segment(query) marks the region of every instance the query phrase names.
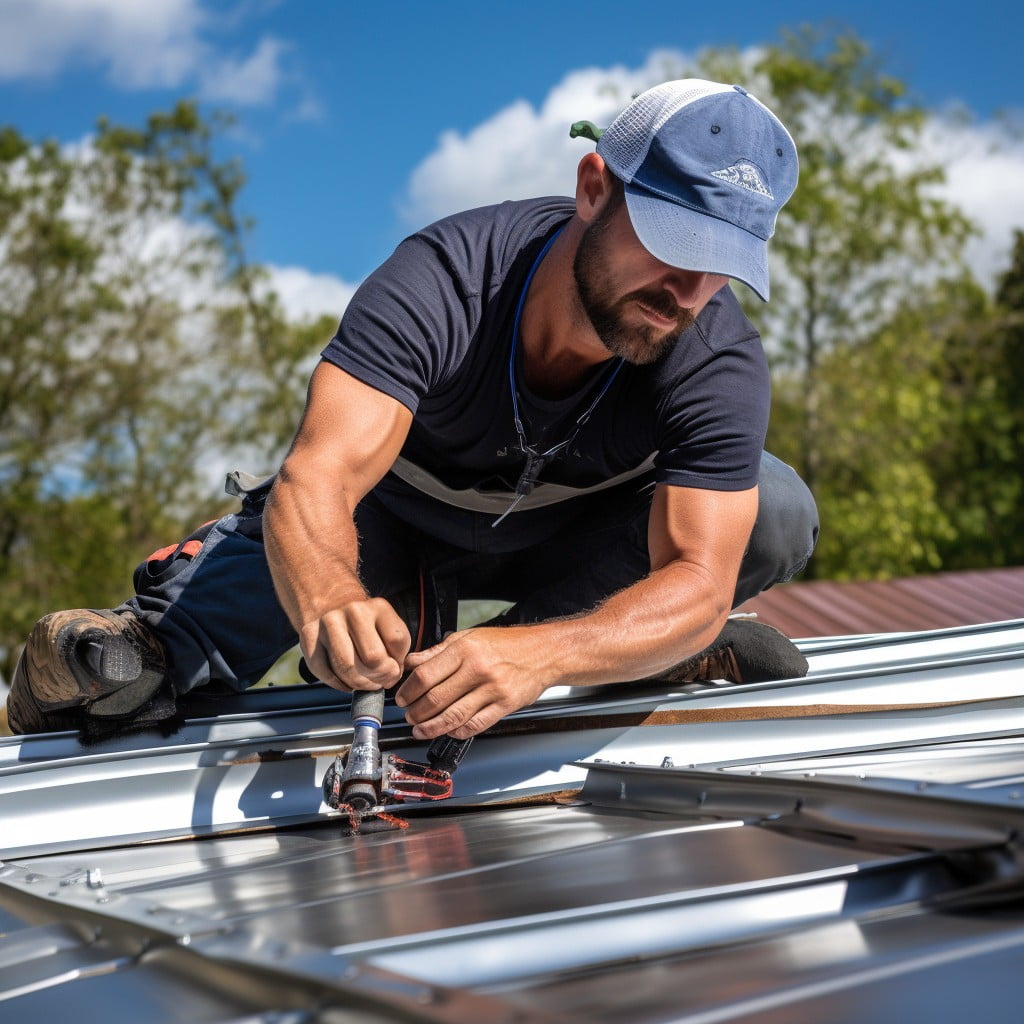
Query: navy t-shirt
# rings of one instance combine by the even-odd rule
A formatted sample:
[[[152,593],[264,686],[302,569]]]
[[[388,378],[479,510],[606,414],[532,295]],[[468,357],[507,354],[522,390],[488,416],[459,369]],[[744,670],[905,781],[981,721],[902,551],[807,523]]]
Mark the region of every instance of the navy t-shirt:
[[[464,212],[437,222],[403,241],[392,256],[361,285],[348,307],[335,336],[322,353],[323,358],[406,405],[415,416],[400,456],[454,489],[511,491],[525,463],[514,422],[508,367],[516,307],[530,270],[544,245],[574,213],[571,199],[553,197],[502,204]],[[666,356],[644,367],[624,363],[569,450],[544,468],[539,480],[583,489],[635,469],[653,456],[655,479],[669,484],[719,490],[742,490],[755,485],[767,424],[769,400],[768,370],[760,338],[727,286],[718,292]],[[573,395],[549,401],[530,392],[519,366],[515,375],[527,442],[542,451],[564,439],[607,379],[615,360],[594,368]]]

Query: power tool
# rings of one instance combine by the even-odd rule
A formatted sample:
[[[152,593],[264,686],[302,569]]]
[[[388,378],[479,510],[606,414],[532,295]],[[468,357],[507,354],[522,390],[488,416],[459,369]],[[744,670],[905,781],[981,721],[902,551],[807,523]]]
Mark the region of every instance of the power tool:
[[[408,827],[408,822],[392,813],[397,805],[410,801],[441,800],[451,796],[453,783],[452,776],[470,742],[444,737],[434,741],[428,751],[429,765],[381,752],[379,740],[385,697],[384,690],[354,691],[351,708],[353,740],[347,754],[337,756],[325,775],[323,782],[323,799],[328,806],[346,814],[353,832],[368,832]]]

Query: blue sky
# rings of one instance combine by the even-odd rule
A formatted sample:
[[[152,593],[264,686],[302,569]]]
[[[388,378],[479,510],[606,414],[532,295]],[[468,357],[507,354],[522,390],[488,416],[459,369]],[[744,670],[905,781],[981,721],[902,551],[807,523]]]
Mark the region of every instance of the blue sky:
[[[241,156],[249,176],[242,207],[256,219],[253,256],[283,271],[284,288],[321,290],[323,302],[335,304],[417,224],[453,207],[501,198],[508,192],[568,191],[573,163],[585,150],[557,136],[572,119],[611,114],[615,97],[596,100],[603,80],[628,90],[657,76],[657,52],[686,56],[708,46],[750,47],[778,40],[781,29],[831,19],[858,32],[926,105],[939,111],[961,103],[984,125],[1000,110],[1024,111],[1019,54],[1024,25],[1020,4],[809,2],[683,4],[665,2],[494,0],[442,2],[310,0],[0,0],[0,118],[30,137],[76,141],[88,134],[100,114],[130,124],[186,95],[235,114],[239,124],[225,148]],[[984,192],[1024,170],[1024,162],[963,169],[962,180]],[[1006,220],[1006,211],[988,210],[993,221]]]

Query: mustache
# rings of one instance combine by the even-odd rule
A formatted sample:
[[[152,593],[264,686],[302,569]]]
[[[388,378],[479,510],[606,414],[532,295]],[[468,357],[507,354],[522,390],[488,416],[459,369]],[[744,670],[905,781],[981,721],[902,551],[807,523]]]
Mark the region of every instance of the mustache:
[[[691,311],[681,307],[664,291],[655,292],[643,290],[638,290],[628,294],[621,300],[623,305],[631,301],[637,301],[659,315],[677,322],[681,330],[689,327],[695,319]]]
[[[655,293],[639,290],[627,295],[623,301],[627,302],[632,300],[639,302],[659,315],[669,319],[677,319],[682,311],[671,297],[663,292]]]

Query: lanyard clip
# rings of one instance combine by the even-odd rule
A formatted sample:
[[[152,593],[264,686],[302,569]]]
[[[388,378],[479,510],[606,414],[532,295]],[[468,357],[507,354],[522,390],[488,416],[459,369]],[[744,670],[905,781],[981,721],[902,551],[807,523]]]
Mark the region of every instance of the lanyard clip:
[[[492,528],[496,527],[517,508],[520,503],[533,491],[541,471],[549,460],[549,456],[537,453],[523,446],[522,450],[526,456],[526,464],[520,475],[515,488],[516,496],[506,511],[491,524]]]

